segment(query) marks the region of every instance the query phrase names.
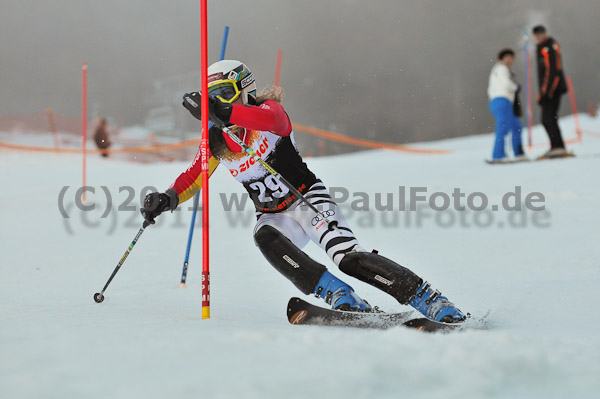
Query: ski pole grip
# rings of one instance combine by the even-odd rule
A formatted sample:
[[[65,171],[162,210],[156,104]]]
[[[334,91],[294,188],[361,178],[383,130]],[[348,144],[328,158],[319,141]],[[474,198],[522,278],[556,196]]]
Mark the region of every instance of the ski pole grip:
[[[221,130],[223,130],[228,127],[224,125],[226,124],[218,118],[214,115],[209,115],[209,120]]]
[[[144,220],[143,225],[143,227],[144,229],[148,227],[150,224],[147,220]]]

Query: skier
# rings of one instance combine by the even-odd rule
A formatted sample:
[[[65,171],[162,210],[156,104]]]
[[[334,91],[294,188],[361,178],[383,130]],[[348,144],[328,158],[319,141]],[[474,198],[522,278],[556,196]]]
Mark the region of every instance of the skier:
[[[358,296],[352,287],[334,275],[323,265],[314,260],[300,249],[311,240],[321,247],[341,270],[394,296],[402,304],[409,304],[431,320],[447,322],[461,322],[467,317],[444,296],[410,270],[378,254],[365,251],[360,245],[342,214],[338,205],[333,201],[324,184],[305,164],[296,147],[290,120],[281,103],[283,88],[270,87],[257,94],[255,80],[247,66],[239,61],[223,60],[209,66],[208,73],[209,117],[216,124],[209,130],[209,174],[213,172],[219,163],[224,164],[235,179],[244,185],[256,207],[257,222],[254,231],[254,241],[267,260],[302,292],[323,298],[335,310],[368,312],[374,311],[369,304]],[[201,188],[200,150],[192,165],[163,193],[151,193],[145,199],[141,211],[146,221],[153,224],[156,217],[166,210],[174,210],[178,204],[188,200]],[[320,215],[314,212],[237,144],[220,127],[224,124],[297,189],[308,201],[319,209]],[[183,105],[196,118],[201,120],[201,93],[194,92],[183,95]]]
[[[511,79],[513,75],[510,69],[514,61],[515,55],[514,51],[510,49],[502,49],[498,55],[498,61],[493,67],[490,74],[488,88],[489,108],[496,121],[495,139],[491,163],[503,163],[509,161],[505,151],[505,136],[512,130],[512,146],[514,155],[516,161],[525,161],[527,160],[522,147],[521,139],[522,125],[519,119],[515,114],[515,104],[518,100],[517,95],[520,86]]]
[[[538,81],[539,87],[538,102],[542,110],[542,123],[549,137],[551,146],[550,150],[537,159],[558,158],[573,156],[572,153],[566,150],[558,122],[558,111],[560,106],[561,96],[567,92],[567,87],[563,67],[561,52],[561,48],[554,38],[550,36],[544,26],[538,24],[533,30],[534,39],[537,45],[536,55],[538,70]]]
[[[98,117],[98,125],[95,131],[94,140],[97,146],[101,150],[106,150],[110,148],[111,144],[107,131],[107,120],[99,115]],[[102,151],[101,153],[102,157],[109,157],[108,151]]]

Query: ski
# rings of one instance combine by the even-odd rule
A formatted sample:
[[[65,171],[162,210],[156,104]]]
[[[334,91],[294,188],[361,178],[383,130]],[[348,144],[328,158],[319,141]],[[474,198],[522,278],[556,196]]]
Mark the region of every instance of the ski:
[[[570,151],[566,151],[565,153],[559,154],[544,154],[534,159],[537,161],[546,160],[560,159],[565,158],[570,158],[575,157],[574,153]]]
[[[519,163],[525,163],[535,161],[535,159],[523,158],[525,159],[510,159],[496,160],[484,159],[485,163],[492,165],[505,165]]]
[[[450,324],[437,322],[424,318],[414,318],[415,312],[411,311],[396,313],[374,313],[350,312],[340,311],[319,307],[311,304],[299,298],[295,297],[288,302],[287,313],[289,324],[300,325],[308,325],[342,327],[362,328],[369,329],[387,329],[392,327],[401,326],[427,332],[435,332],[448,331],[460,328],[462,324]]]
[[[568,151],[564,154],[560,154],[550,155],[544,154],[536,158],[511,159],[495,160],[486,159],[484,160],[487,164],[494,165],[506,165],[520,163],[526,163],[547,160],[554,160],[558,159],[571,158],[575,157],[573,152]]]

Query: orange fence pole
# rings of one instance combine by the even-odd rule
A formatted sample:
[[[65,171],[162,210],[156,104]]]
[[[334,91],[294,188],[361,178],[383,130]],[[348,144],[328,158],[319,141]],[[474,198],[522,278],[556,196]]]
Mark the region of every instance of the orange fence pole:
[[[45,111],[47,116],[49,127],[51,132],[52,132],[54,143],[55,148],[59,148],[59,143],[57,133],[55,120],[53,111],[51,107],[47,107]]]
[[[526,83],[527,93],[526,104],[527,114],[528,138],[528,152],[532,152],[531,151],[533,144],[533,95],[532,72],[531,53],[528,47],[527,52],[526,66],[527,72],[527,79]]]
[[[574,90],[570,76],[569,75],[566,79],[570,100],[571,106],[571,110],[574,118],[577,138],[578,142],[582,142],[582,130],[580,124],[578,112],[576,103]]]
[[[82,187],[86,187],[86,138],[87,140],[86,134],[87,128],[86,124],[87,120],[87,71],[88,67],[85,61],[82,65],[82,151],[83,155],[82,160]],[[83,190],[82,200],[84,204],[86,201],[86,190]]]
[[[280,48],[277,53],[276,69],[275,73],[274,84],[278,88],[280,84],[280,78],[282,59],[282,51]]]

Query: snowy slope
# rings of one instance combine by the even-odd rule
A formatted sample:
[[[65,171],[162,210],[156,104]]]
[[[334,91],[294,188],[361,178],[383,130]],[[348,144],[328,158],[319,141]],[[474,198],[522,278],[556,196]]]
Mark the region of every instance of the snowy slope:
[[[456,151],[451,155],[421,156],[382,151],[308,160],[310,167],[330,186],[342,186],[352,191],[396,193],[399,186],[418,186],[451,194],[454,187],[487,193],[491,204],[517,185],[525,192],[537,191],[545,194],[548,226],[510,227],[505,224],[508,216],[500,211],[491,227],[455,224],[447,228],[436,224],[434,213],[419,226],[400,222],[384,226],[380,214],[350,213],[346,214],[364,247],[375,248],[432,282],[462,309],[477,315],[491,309],[491,329],[432,336],[402,329],[372,331],[289,326],[285,317],[286,300],[298,292],[262,258],[252,241],[253,213],[249,204],[245,213],[224,212],[218,194],[240,193],[241,187],[222,169],[211,180],[212,319],[200,321],[200,229],[195,237],[186,289],[178,287],[191,212],[162,216],[159,225],[147,229],[107,292],[104,304],[93,303],[92,295],[102,287],[142,222],[138,213],[124,210],[99,218],[107,203],[99,186],[109,188],[116,208],[128,197],[119,186],[132,186],[137,202],[145,186],[167,187],[188,165],[183,163],[142,165],[89,158],[88,184],[96,186],[96,211],[79,212],[73,203],[80,176],[80,157],[0,151],[0,185],[3,189],[0,231],[0,398],[260,398],[535,397],[591,397],[600,387],[600,340],[596,304],[600,302],[600,275],[598,233],[600,138],[585,135],[583,144],[572,145],[579,158],[523,164],[488,166],[482,162],[491,152],[491,134],[422,144]],[[404,308],[376,290],[346,276],[359,294],[388,311]],[[63,200],[71,219],[62,218],[57,205],[61,187],[71,186]],[[600,133],[600,123],[581,116],[584,128]],[[313,244],[305,250],[324,263],[329,261]],[[573,137],[572,119],[562,119],[566,137]],[[545,140],[538,126],[535,142]]]

